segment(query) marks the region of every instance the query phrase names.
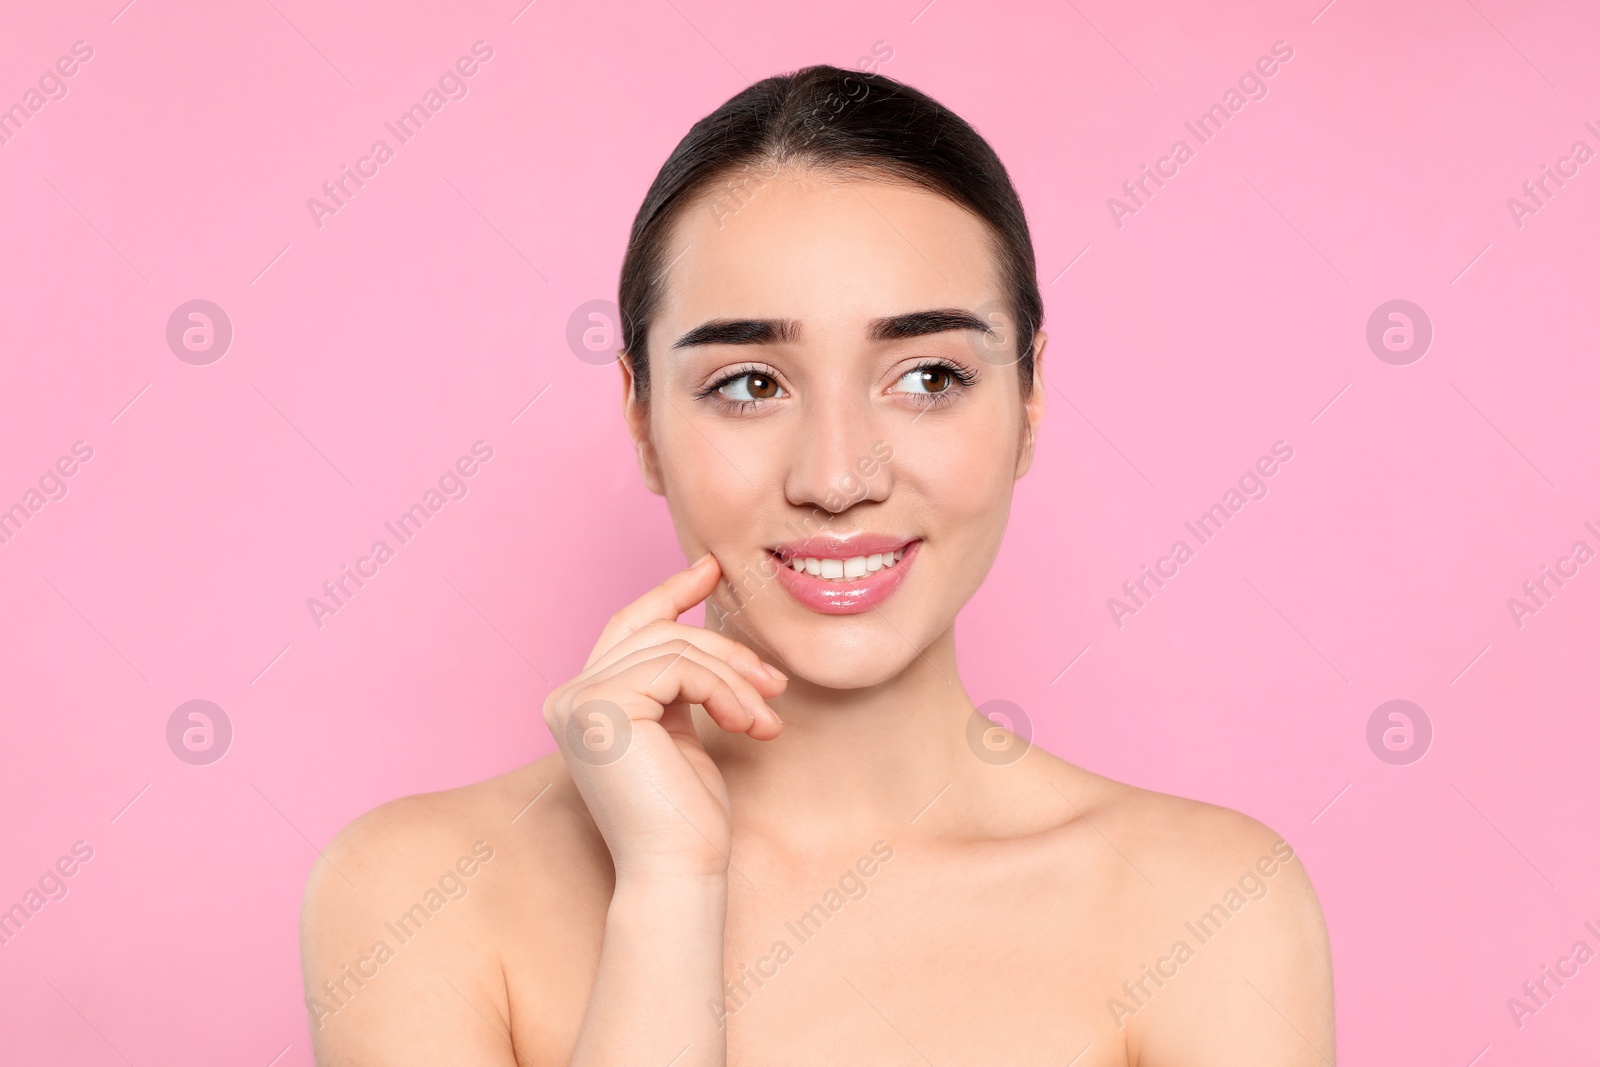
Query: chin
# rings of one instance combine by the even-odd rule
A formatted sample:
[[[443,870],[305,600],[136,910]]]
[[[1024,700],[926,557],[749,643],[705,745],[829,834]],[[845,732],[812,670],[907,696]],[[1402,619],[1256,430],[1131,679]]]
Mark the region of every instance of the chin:
[[[868,688],[894,679],[909,666],[919,653],[888,621],[874,614],[845,618],[807,613],[805,618],[762,619],[760,611],[747,611],[741,615],[724,616],[723,634],[747,645],[792,677],[825,688],[843,690]]]
[[[786,673],[819,687],[841,690],[869,688],[889,681],[905,670],[917,653],[898,637],[890,634],[895,646],[874,642],[868,645],[845,648],[830,647],[831,643],[823,641],[780,642],[772,651],[781,660]]]

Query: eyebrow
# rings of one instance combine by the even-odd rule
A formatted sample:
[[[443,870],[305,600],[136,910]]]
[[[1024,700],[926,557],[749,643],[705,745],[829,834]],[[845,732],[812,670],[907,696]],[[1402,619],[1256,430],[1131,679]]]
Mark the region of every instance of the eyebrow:
[[[673,349],[715,344],[752,345],[791,343],[798,340],[801,331],[799,321],[778,319],[730,319],[706,322],[688,331],[674,342]],[[998,336],[990,325],[972,312],[958,308],[941,308],[914,312],[875,319],[868,323],[867,336],[872,341],[888,341],[955,330],[976,330],[990,337]]]

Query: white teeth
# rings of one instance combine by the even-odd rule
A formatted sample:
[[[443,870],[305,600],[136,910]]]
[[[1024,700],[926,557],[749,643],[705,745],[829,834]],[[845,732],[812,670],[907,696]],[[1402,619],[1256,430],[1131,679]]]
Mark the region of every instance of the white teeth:
[[[895,551],[841,559],[814,557],[794,557],[789,564],[794,570],[827,580],[836,581],[849,581],[858,579],[887,567],[894,567],[904,556],[904,549]]]

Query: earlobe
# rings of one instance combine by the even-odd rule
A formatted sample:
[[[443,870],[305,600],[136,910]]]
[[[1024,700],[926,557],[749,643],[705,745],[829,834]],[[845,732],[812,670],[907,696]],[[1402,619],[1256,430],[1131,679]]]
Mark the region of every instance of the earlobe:
[[[640,472],[647,489],[655,495],[665,495],[655,451],[649,440],[636,440],[636,454]]]

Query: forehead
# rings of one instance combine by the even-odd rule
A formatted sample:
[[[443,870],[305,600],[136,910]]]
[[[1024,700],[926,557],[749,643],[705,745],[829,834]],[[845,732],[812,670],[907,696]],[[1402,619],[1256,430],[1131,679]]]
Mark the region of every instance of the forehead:
[[[975,214],[941,195],[905,184],[790,167],[764,173],[753,169],[737,180],[715,182],[680,214],[668,239],[662,299],[651,332],[651,350],[662,340],[709,318],[755,316],[798,320],[805,331],[851,328],[858,331],[870,318],[928,307],[975,307],[1001,296],[998,267],[989,227]]]

